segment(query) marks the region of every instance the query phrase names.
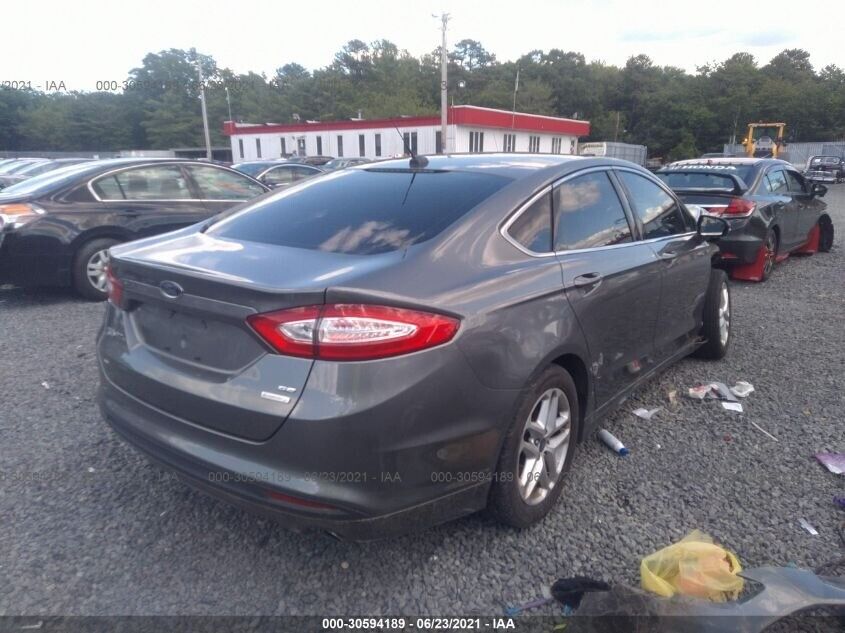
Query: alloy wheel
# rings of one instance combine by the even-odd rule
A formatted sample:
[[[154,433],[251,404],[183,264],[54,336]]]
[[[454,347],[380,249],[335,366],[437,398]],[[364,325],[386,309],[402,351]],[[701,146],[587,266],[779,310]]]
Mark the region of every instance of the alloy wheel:
[[[101,292],[106,292],[106,271],[109,260],[109,256],[108,249],[104,249],[94,253],[89,259],[86,266],[86,276],[90,284],[96,289]]]
[[[521,497],[529,505],[540,504],[557,484],[564,467],[568,453],[571,431],[571,408],[567,396],[561,389],[553,388],[544,392],[536,402],[525,424],[518,455],[517,482]]]
[[[765,245],[765,255],[763,276],[767,278],[774,268],[776,256],[776,238],[774,233],[772,231],[767,237]]]

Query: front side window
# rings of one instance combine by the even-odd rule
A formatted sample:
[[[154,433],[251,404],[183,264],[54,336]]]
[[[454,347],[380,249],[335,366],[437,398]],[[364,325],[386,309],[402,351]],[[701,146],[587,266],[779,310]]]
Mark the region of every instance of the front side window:
[[[160,165],[162,166],[143,167],[121,171],[116,174],[99,179],[92,183],[92,187],[101,200],[171,200],[190,199],[194,197],[179,166],[173,165]]]
[[[556,251],[575,250],[613,245],[632,241],[632,234],[621,203],[606,172],[595,172],[571,179],[554,188],[554,245]]]
[[[765,178],[765,184],[767,192],[779,195],[785,195],[788,191],[788,187],[786,179],[782,170],[775,170],[767,174]]]
[[[291,168],[291,170],[289,170],[293,172],[293,180],[295,181],[302,180],[313,177],[321,173],[319,170],[309,168],[301,166],[296,166]]]
[[[186,167],[194,181],[197,185],[203,198],[211,200],[247,200],[264,193],[265,189],[247,178],[227,170],[205,165],[188,165]]]
[[[652,239],[687,233],[694,230],[694,221],[673,197],[656,184],[641,175],[626,171],[618,171],[618,175],[626,190],[633,209],[643,224],[643,239]]]
[[[247,241],[328,252],[360,255],[377,254],[410,247],[433,237],[511,181],[509,178],[483,173],[457,172],[424,172],[393,169],[342,170],[299,187],[287,188],[283,193],[267,198],[211,227],[207,232],[220,238]]]
[[[508,229],[509,235],[526,249],[536,253],[544,253],[552,250],[551,231],[551,216],[552,200],[551,191],[542,195],[518,216]]]
[[[805,182],[803,177],[797,173],[789,170],[785,171],[789,192],[796,194],[805,194],[806,192]]]

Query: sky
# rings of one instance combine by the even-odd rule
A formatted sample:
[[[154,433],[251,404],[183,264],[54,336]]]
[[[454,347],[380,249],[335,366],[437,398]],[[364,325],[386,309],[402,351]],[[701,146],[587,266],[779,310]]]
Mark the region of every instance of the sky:
[[[845,17],[845,2],[823,3],[817,11],[806,11],[803,4],[784,0],[725,2],[721,0],[660,2],[645,0],[412,0],[318,0],[311,2],[283,0],[246,0],[224,2],[217,0],[110,0],[41,0],[35,4],[27,2],[7,3],[3,9],[3,54],[0,58],[0,82],[24,81],[39,89],[95,90],[98,81],[124,81],[129,70],[140,65],[145,54],[171,48],[192,48],[214,57],[220,67],[273,74],[277,67],[294,61],[312,70],[330,64],[335,53],[350,39],[372,40],[387,38],[416,56],[431,52],[440,42],[440,22],[431,14],[450,13],[448,46],[466,38],[478,40],[501,61],[512,60],[531,50],[556,48],[581,52],[589,59],[622,66],[628,57],[644,52],[659,65],[674,65],[694,73],[697,66],[724,59],[738,51],[751,52],[762,64],[785,48],[806,48],[816,69],[832,63],[845,67],[841,30]]]

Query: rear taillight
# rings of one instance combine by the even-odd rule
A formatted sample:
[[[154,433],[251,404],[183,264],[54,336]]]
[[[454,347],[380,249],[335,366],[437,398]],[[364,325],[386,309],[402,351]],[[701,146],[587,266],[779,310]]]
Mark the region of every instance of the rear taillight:
[[[384,306],[360,304],[332,304],[323,306],[309,306],[250,316],[246,322],[279,354],[327,360],[371,360],[415,352],[448,342],[456,335],[460,324],[457,319],[437,314]]]
[[[107,266],[106,273],[106,290],[109,302],[118,307],[121,307],[123,295],[123,284],[116,276],[111,266]]]
[[[746,217],[752,214],[756,207],[756,203],[747,199],[739,198],[731,198],[730,203],[725,207],[706,207],[709,213],[713,215],[729,216],[734,217]]]

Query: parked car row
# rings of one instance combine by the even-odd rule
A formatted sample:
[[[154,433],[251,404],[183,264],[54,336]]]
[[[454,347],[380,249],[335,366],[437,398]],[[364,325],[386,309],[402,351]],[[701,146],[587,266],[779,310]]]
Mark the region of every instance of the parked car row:
[[[314,527],[350,539],[369,539],[426,527],[485,508],[505,524],[524,528],[542,519],[556,503],[580,442],[640,384],[688,354],[719,360],[731,347],[733,312],[726,268],[734,273],[800,250],[829,250],[834,235],[819,184],[811,185],[787,163],[778,160],[725,158],[674,163],[655,174],[624,160],[555,155],[471,154],[407,158],[347,167],[272,189],[272,171],[314,167],[291,161],[239,166],[249,173],[202,161],[119,159],[67,166],[11,187],[0,195],[0,280],[74,285],[84,297],[109,299],[97,342],[101,412],[117,434],[201,490],[298,527]]]
[[[656,174],[677,193],[685,203],[701,207],[705,213],[726,219],[730,228],[729,234],[719,242],[721,259],[734,278],[752,281],[764,281],[769,278],[776,264],[794,253],[826,252],[831,249],[834,237],[834,227],[822,198],[827,190],[825,186],[807,179],[788,162],[776,159],[734,158],[697,159],[677,162],[665,167]]]

